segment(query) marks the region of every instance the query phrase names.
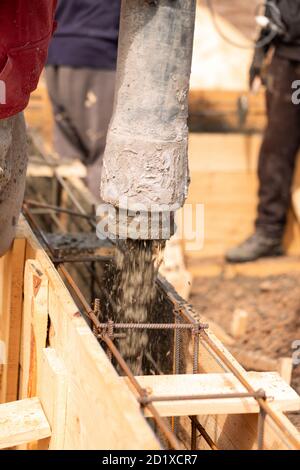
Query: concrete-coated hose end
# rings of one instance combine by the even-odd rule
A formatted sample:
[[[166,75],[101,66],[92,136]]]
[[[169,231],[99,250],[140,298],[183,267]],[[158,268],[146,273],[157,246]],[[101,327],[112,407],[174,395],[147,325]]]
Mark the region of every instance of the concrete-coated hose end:
[[[196,5],[196,0],[123,0],[122,4],[114,111],[106,141],[101,184],[101,196],[103,201],[116,207],[124,209],[124,204],[120,203],[123,198],[127,199],[126,207],[131,209],[139,204],[145,212],[140,216],[145,228],[131,230],[133,224],[114,222],[116,232],[126,232],[129,227],[129,237],[149,239],[168,239],[172,234],[170,212],[182,208],[187,195],[189,183],[188,154],[188,128],[187,124],[189,83],[191,68]],[[152,220],[162,219],[160,229],[158,223]],[[157,233],[151,234],[153,223]],[[151,209],[154,205],[159,207],[157,211]]]

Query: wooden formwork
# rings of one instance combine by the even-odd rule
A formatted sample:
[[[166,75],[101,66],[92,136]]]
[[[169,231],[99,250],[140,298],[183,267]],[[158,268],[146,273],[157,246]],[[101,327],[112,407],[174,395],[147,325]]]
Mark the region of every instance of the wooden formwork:
[[[49,259],[24,221],[12,249],[0,262],[1,303],[0,308],[1,341],[5,344],[7,352],[7,362],[3,367],[1,385],[1,403],[15,402],[15,404],[1,405],[0,410],[0,447],[10,447],[42,438],[42,448],[62,449],[159,449],[159,443],[140,412],[138,403],[125,384],[120,383],[116,372],[78,311],[77,307]],[[40,416],[44,423],[41,434],[38,428],[33,432],[38,421],[23,419],[24,430],[15,428],[14,420],[23,420],[18,408],[27,402],[15,400],[33,398],[39,414],[43,410],[47,420]],[[13,424],[3,425],[1,419],[6,411]],[[7,439],[8,427],[11,439]],[[45,429],[48,421],[48,435]]]
[[[6,350],[6,359],[1,378],[0,433],[0,448],[14,447],[48,449],[160,449],[160,443],[143,415],[135,392],[124,377],[119,376],[83,318],[62,279],[23,219],[19,228],[18,235],[10,252],[0,260],[0,339]],[[240,391],[240,386],[232,375],[224,372],[224,365],[234,367],[245,381],[249,381],[256,389],[263,388],[273,395],[273,402],[268,403],[273,415],[266,418],[264,444],[265,449],[290,449],[300,448],[300,435],[282,412],[300,408],[298,395],[275,374],[249,375],[234,359],[219,341],[208,331],[200,338],[199,375],[138,377],[139,384],[158,395],[183,395],[187,389],[190,394],[197,396],[199,392],[214,393],[231,390]],[[242,399],[236,398],[230,401],[221,399],[217,402],[202,402],[196,399],[178,403],[174,399],[156,405],[161,416],[179,416],[198,415],[198,419],[218,448],[227,449],[257,449],[258,406],[254,398]],[[210,448],[204,438],[198,438],[196,446],[200,449]],[[217,356],[223,354],[223,361]],[[146,409],[145,414],[149,416],[150,412]]]

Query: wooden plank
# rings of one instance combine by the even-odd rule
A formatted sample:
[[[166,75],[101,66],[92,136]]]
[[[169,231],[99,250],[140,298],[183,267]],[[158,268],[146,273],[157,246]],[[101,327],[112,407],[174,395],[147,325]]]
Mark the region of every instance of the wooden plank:
[[[294,446],[291,446],[289,441],[284,434],[275,427],[274,428],[274,423],[271,418],[267,416],[265,426],[265,430],[264,449],[273,450],[295,450]],[[294,438],[298,439],[299,444],[297,450],[299,450],[300,446],[300,432],[283,413],[275,409],[273,412],[281,422],[287,432],[288,431],[296,437]],[[276,440],[272,443],[270,443],[270,439],[267,437],[273,432],[277,433],[277,438],[279,435],[281,442],[276,441]]]
[[[211,374],[179,375],[141,376],[136,378],[140,385],[147,390],[150,396],[160,397],[177,396],[192,396],[218,394],[244,393],[245,389],[238,380],[231,374]],[[221,399],[196,399],[176,401],[176,399],[168,401],[155,401],[155,406],[161,416],[169,417],[174,416],[205,415],[244,414],[259,413],[259,406],[254,398],[237,398]],[[249,372],[246,376],[255,390],[263,389],[276,409],[283,411],[298,411],[300,408],[300,398],[296,392],[276,373],[270,372],[265,373]],[[128,382],[128,378],[122,379]],[[146,409],[146,415],[149,415]]]
[[[187,252],[187,256],[200,258],[212,256],[223,256],[226,250],[245,239],[253,230],[253,225],[256,215],[258,181],[257,174],[257,165],[261,136],[250,137],[242,134],[190,134],[189,162],[191,171],[191,183],[187,203],[194,205],[194,220],[196,220],[195,209],[196,204],[205,204],[205,237],[203,249],[196,252]],[[284,241],[284,247],[289,255],[300,255],[300,226],[292,209],[288,215],[288,221]],[[300,161],[295,172],[293,195],[293,207],[298,215],[300,176]]]
[[[191,89],[189,98],[190,106],[192,112],[198,110],[201,103],[209,103],[213,108],[218,109],[220,112],[225,111],[234,111],[236,108],[238,99],[246,92],[241,90],[202,89],[197,89]],[[249,105],[250,111],[254,114],[265,114],[265,95],[264,90],[261,90],[259,94],[249,94]]]
[[[27,171],[27,177],[47,177],[51,178],[54,177],[54,170],[62,177],[67,178],[72,177],[81,178],[85,178],[87,173],[86,168],[80,161],[73,161],[68,164],[61,164],[54,168],[54,169],[49,166],[45,165],[41,165],[32,163],[29,163]]]
[[[0,338],[2,347],[5,347],[5,354],[6,360],[3,368],[0,389],[0,403],[4,403],[8,401],[14,401],[17,399],[18,391],[20,343],[22,311],[23,293],[23,279],[25,252],[25,245],[26,243],[24,239],[16,239],[11,249],[5,256],[0,259]]]
[[[49,282],[49,297],[48,301],[51,326],[51,346],[66,368],[68,390],[66,416],[66,429],[64,443],[64,449],[88,450],[97,449],[159,449],[160,445],[153,432],[145,420],[135,397],[125,384],[120,386],[119,378],[117,373],[86,323],[79,313],[77,307],[59,275],[46,254],[39,245],[26,224],[22,228],[28,241],[28,248],[25,254],[40,262],[41,267]]]
[[[208,133],[189,133],[189,155],[190,169],[192,173],[192,178],[195,173],[247,173],[256,171],[259,151],[262,139],[261,135],[257,134],[250,135],[240,134]]]
[[[0,405],[0,449],[10,448],[13,447],[49,437],[51,434],[50,428],[38,398],[32,398],[8,403]]]
[[[99,202],[95,196],[90,192],[87,186],[82,179],[81,179],[71,176],[72,177],[68,177],[68,181],[70,181],[71,185],[71,187],[75,188],[80,194],[82,198],[90,207],[99,205]]]
[[[188,202],[212,204],[213,209],[218,209],[219,204],[228,205],[233,208],[239,208],[246,205],[248,209],[255,206],[257,199],[256,195],[258,184],[257,177],[255,172],[240,172],[234,171],[230,172],[206,171],[208,172],[191,171],[191,183],[188,198]],[[202,154],[201,150],[198,154],[198,160]],[[190,166],[196,164],[191,161]],[[238,199],[237,197],[238,190]]]
[[[201,321],[204,323],[208,323],[209,325],[210,331],[212,331],[215,336],[226,346],[230,346],[234,345],[235,341],[233,337],[228,334],[227,333],[220,325],[208,319],[202,315],[201,316]]]
[[[20,378],[20,398],[29,398],[37,395],[37,382],[42,371],[42,349],[46,346],[48,323],[48,280],[42,271],[42,268],[39,262],[34,260],[27,260],[25,268],[24,295],[24,308],[22,324],[22,343],[20,359],[20,367],[21,371]]]
[[[137,402],[133,395],[127,393],[119,384],[117,373],[107,359],[106,355],[92,335],[88,326],[84,324],[73,306],[72,310],[73,322],[66,318],[62,319],[64,311],[66,315],[71,305],[63,301],[63,294],[55,283],[50,291],[49,311],[54,329],[54,342],[56,351],[66,366],[68,373],[68,387],[66,429],[64,448],[69,449],[87,450],[98,449],[121,449],[160,448],[150,429],[144,421]],[[121,430],[126,429],[126,434]],[[144,429],[141,435],[140,429]]]
[[[192,277],[190,273],[186,269],[183,251],[183,245],[182,240],[178,240],[174,238],[166,242],[166,244],[162,263],[159,270],[163,277],[165,277],[169,283],[173,286],[177,293],[184,299],[188,299],[190,294],[192,283]]]
[[[292,357],[283,357],[278,360],[278,372],[283,379],[290,385],[292,380],[293,365],[293,361]]]
[[[42,75],[40,80],[38,88],[32,93],[30,100],[29,106],[26,108],[25,113],[26,121],[30,127],[37,131],[41,134],[43,138],[48,144],[52,144],[53,136],[53,127],[54,123],[53,114],[50,101],[48,95],[45,79]]]
[[[258,277],[262,279],[266,277],[280,275],[293,272],[294,273],[300,273],[300,265],[299,258],[295,257],[265,258],[252,263],[234,264],[226,264],[222,258],[218,257],[204,258],[200,260],[193,254],[188,256],[188,268],[194,277],[216,277],[221,276],[226,279],[232,279],[240,275],[252,277]]]
[[[295,214],[299,223],[300,223],[300,189],[298,186],[296,189],[295,187],[292,193],[292,202]]]
[[[249,370],[253,370],[262,372],[269,371],[278,371],[278,361],[260,353],[245,350],[245,348],[233,346],[230,346],[230,351],[242,366]]]
[[[67,372],[63,363],[57,355],[55,349],[51,348],[43,348],[42,367],[42,371],[41,378],[38,389],[38,395],[47,418],[52,430],[52,435],[49,446],[49,450],[60,450],[64,448],[64,444],[66,425],[67,395]]]

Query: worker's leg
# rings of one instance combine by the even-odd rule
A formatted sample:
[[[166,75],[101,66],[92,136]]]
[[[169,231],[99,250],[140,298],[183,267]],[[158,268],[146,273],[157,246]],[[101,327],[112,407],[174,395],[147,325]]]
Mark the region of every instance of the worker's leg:
[[[87,165],[87,180],[89,188],[95,196],[99,199],[99,192],[103,154],[105,146],[108,127],[112,113],[115,82],[115,72],[111,71],[82,68],[78,69],[67,67],[47,67],[47,79],[50,95],[54,108],[56,124],[56,150],[62,157],[68,146],[69,150],[67,157],[72,158],[73,155],[80,155],[81,160]]]
[[[270,71],[268,89],[269,100],[268,113],[268,123],[260,153],[258,170],[259,180],[259,197],[258,214],[256,225],[258,229],[271,238],[282,240],[291,196],[291,188],[297,154],[300,144],[300,107],[292,103],[292,82],[300,78],[300,66],[283,59],[275,58]]]
[[[0,256],[2,256],[10,247],[14,238],[24,195],[26,174],[27,162],[27,149],[25,124],[23,115],[19,114],[10,118],[0,121]]]
[[[300,78],[300,66],[287,60],[275,57],[273,60],[268,79],[267,103],[268,113],[268,123],[260,153],[258,173],[259,179],[259,197],[258,214],[256,222],[256,233],[239,246],[229,251],[226,255],[226,259],[231,262],[242,262],[251,261],[264,256],[274,256],[282,254],[282,241],[291,194],[291,188],[297,154],[300,144],[300,106],[292,103],[292,83]]]
[[[46,68],[46,77],[48,92],[52,106],[54,118],[54,124],[53,141],[54,149],[62,159],[71,160],[77,160],[75,159],[84,160],[86,153],[86,151],[82,149],[78,141],[78,136],[77,131],[71,121],[70,117],[64,107],[64,99],[63,95],[64,89],[62,89],[60,77],[60,67],[48,66]]]

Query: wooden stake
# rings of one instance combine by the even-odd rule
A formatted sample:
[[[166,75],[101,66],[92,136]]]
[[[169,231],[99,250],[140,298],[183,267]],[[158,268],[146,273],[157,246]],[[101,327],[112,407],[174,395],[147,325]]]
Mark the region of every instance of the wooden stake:
[[[238,309],[236,309],[233,314],[233,317],[231,325],[231,333],[234,338],[239,338],[245,335],[247,328],[248,317],[248,313],[244,310]]]
[[[291,384],[292,377],[293,365],[292,358],[290,357],[283,357],[278,360],[278,371],[281,377],[289,384]]]

